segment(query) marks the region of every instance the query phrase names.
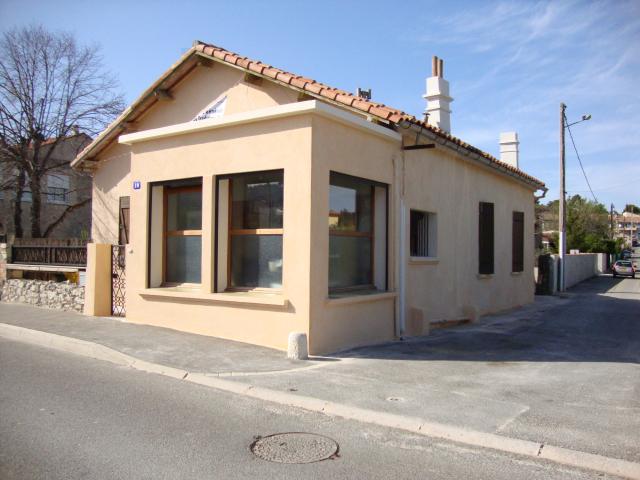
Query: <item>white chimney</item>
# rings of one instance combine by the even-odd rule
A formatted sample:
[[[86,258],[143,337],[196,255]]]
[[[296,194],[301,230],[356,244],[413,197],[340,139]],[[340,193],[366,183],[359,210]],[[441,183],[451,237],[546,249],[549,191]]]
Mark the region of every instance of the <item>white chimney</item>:
[[[444,67],[443,60],[435,56],[432,58],[432,76],[426,79],[426,92],[423,96],[427,101],[427,106],[424,113],[426,118],[427,123],[447,132],[451,132],[450,117],[451,112],[450,103],[454,100],[449,95],[449,82],[443,78],[444,72]]]
[[[519,168],[519,144],[517,132],[504,132],[500,134],[500,160],[516,168]]]

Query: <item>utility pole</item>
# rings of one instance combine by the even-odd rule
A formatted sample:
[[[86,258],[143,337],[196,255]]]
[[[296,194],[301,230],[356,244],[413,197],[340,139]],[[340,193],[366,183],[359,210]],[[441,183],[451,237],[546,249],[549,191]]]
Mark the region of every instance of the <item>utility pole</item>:
[[[613,239],[614,237],[614,207],[613,203],[611,203],[610,210],[610,238]]]
[[[562,102],[560,105],[560,184],[559,207],[559,240],[560,272],[559,291],[565,291],[565,262],[566,240],[566,223],[565,202],[566,200],[565,193],[565,115],[566,105]]]

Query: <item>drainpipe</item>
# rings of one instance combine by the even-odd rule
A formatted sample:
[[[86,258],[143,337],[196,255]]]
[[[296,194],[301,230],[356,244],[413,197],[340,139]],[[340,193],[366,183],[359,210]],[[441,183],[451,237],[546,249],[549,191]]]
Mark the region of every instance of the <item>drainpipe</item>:
[[[404,199],[404,195],[402,195],[400,201],[400,238],[399,259],[400,263],[399,282],[399,306],[400,310],[399,321],[399,331],[398,337],[402,338],[405,332],[406,320],[406,290],[405,286],[406,282],[406,229],[406,213]]]
[[[394,184],[396,204],[395,239],[396,248],[395,263],[396,283],[397,295],[395,314],[395,336],[401,339],[405,331],[405,287],[406,255],[406,220],[404,198],[404,152],[401,150],[400,156],[394,156],[392,160],[394,169]]]

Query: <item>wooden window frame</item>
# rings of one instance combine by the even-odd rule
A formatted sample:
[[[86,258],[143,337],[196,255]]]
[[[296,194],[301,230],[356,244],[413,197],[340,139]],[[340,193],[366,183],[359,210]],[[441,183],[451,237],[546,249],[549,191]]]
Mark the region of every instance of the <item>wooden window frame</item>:
[[[282,288],[231,286],[232,278],[231,274],[232,270],[232,237],[244,235],[267,236],[281,236],[283,240],[282,242],[283,256],[284,258],[284,228],[232,229],[233,219],[233,179],[246,175],[265,173],[269,173],[282,172],[282,178],[283,192],[284,190],[284,169],[276,169],[274,170],[253,171],[227,175],[219,178],[219,180],[228,180],[228,193],[227,250],[227,286],[225,291],[232,292],[246,292],[250,291],[254,292],[277,293],[282,292],[284,285],[284,269],[283,267]],[[283,224],[284,222],[284,193],[283,195]]]
[[[196,230],[175,230],[167,231],[168,217],[168,195],[177,193],[198,191],[202,195],[203,188],[201,184],[197,185],[176,187],[164,186],[163,191],[163,217],[162,240],[162,286],[170,287],[175,286],[198,287],[202,285],[202,277],[200,283],[182,282],[166,282],[166,276],[167,250],[167,238],[175,236],[198,236],[202,238],[202,229]],[[202,207],[202,198],[201,199],[201,209]]]
[[[516,211],[512,211],[512,265],[511,269],[512,273],[520,273],[524,272],[524,212]],[[516,227],[516,224],[520,224],[519,231]]]
[[[348,175],[338,172],[332,171],[332,173],[342,176],[347,177],[366,182],[370,184],[370,196],[371,200],[370,211],[370,231],[368,232],[341,230],[336,230],[329,228],[329,236],[338,236],[349,237],[368,238],[371,240],[370,255],[370,263],[369,265],[371,278],[369,284],[353,285],[342,287],[329,287],[329,294],[369,290],[376,289],[374,281],[375,274],[374,270],[375,262],[375,190],[376,186],[384,186],[376,182],[365,178]],[[385,184],[384,187],[388,194],[388,188]],[[329,187],[332,185],[330,180]]]

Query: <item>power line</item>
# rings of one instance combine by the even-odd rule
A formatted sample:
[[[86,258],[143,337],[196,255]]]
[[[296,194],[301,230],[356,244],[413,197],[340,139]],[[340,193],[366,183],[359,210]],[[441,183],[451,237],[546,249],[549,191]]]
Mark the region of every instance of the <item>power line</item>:
[[[565,116],[566,127],[569,133],[570,138],[580,166],[586,182],[591,193],[596,203],[599,203],[595,194],[594,193],[586,174],[579,154],[576,145],[569,125]]]
[[[600,187],[592,190],[595,192],[596,191],[600,191],[600,192],[629,185],[631,183],[635,182],[640,181],[640,177],[630,179],[620,183],[611,185],[604,187]],[[589,192],[590,190],[586,190],[570,189],[572,190],[568,190],[568,192],[576,193],[580,193]]]

